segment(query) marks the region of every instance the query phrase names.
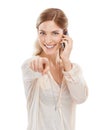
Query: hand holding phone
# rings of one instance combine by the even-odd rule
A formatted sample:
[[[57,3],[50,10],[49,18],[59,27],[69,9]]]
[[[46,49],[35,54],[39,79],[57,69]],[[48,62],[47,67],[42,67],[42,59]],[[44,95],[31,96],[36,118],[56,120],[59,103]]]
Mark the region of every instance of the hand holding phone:
[[[62,37],[60,50],[59,48],[59,54],[60,58],[64,61],[69,60],[70,55],[72,48],[73,42],[71,37],[69,37],[67,31],[63,33],[64,35]]]

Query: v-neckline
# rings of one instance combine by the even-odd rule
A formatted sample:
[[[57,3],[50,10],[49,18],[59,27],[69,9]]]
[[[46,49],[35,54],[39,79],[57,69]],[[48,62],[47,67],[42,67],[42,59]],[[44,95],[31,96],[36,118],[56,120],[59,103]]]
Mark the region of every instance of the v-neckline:
[[[56,87],[57,85],[60,90],[63,82],[63,77],[62,80],[61,84],[58,84],[53,77],[50,71],[48,72],[50,77],[51,77],[51,80],[55,83]]]

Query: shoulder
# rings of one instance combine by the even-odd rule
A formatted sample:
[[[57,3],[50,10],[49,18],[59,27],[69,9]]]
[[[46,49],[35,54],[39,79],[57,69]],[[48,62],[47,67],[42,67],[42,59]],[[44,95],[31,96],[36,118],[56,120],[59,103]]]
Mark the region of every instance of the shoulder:
[[[80,65],[77,63],[72,63],[72,70],[71,68],[70,73],[72,73],[72,75],[79,74],[83,73],[82,72],[82,69]]]
[[[25,60],[24,61],[21,66],[21,68],[22,72],[26,73],[26,75],[38,77],[41,77],[41,73],[33,71],[30,67],[30,63],[34,58],[35,60],[36,56],[33,56]]]
[[[72,75],[82,74],[82,70],[80,65],[77,63],[72,63],[71,62],[72,66],[71,70],[67,71],[63,71],[63,74],[66,75],[70,75],[74,76]]]
[[[29,66],[30,62],[38,56],[33,56],[31,57],[30,57],[24,60],[21,66],[21,68],[26,67],[24,66]]]
[[[81,66],[77,63],[72,63],[73,67],[71,68],[76,71],[81,71],[79,70],[83,71],[82,70]]]

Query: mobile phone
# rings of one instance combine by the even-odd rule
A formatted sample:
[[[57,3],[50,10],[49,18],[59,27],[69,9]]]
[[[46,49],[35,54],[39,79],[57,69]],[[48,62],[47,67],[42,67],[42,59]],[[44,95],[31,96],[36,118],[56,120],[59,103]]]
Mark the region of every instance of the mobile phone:
[[[64,41],[61,45],[62,49],[66,48],[65,47],[65,45]],[[68,32],[66,31],[65,30],[63,34],[65,35],[68,35]]]
[[[61,45],[62,49],[66,48],[65,47],[65,45],[64,41]]]

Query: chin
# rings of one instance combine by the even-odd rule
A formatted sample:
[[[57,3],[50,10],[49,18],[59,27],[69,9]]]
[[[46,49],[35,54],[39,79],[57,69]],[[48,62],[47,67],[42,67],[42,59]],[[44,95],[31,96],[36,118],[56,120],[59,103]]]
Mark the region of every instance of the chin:
[[[52,55],[56,55],[57,53],[57,51],[51,50],[47,51],[44,51],[46,55],[50,55],[51,56]]]
[[[55,55],[57,53],[53,52],[55,53],[49,52],[45,52],[45,54],[49,56],[49,55],[52,56],[50,55]]]

